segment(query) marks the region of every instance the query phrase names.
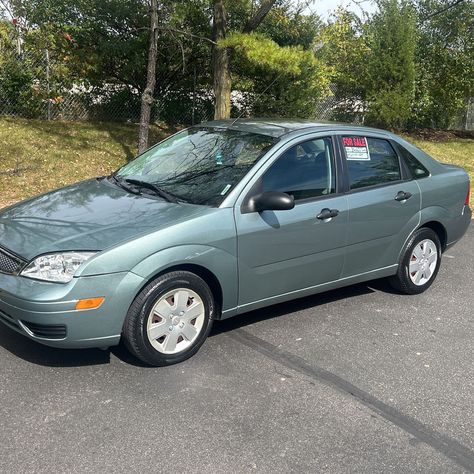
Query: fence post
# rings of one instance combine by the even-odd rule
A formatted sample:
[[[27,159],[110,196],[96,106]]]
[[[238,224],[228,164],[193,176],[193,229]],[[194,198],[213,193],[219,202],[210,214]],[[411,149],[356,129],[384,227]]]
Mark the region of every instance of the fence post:
[[[470,96],[467,100],[466,106],[465,117],[464,128],[466,131],[470,129],[471,121],[471,117],[472,107],[471,105],[472,99]]]
[[[194,64],[193,83],[193,90],[192,109],[192,125],[196,124],[195,123],[195,118],[196,98],[196,86],[197,78],[196,67]]]
[[[47,92],[47,120],[50,121],[51,119],[51,108],[50,87],[50,67],[49,50],[47,49],[45,50],[46,70]]]

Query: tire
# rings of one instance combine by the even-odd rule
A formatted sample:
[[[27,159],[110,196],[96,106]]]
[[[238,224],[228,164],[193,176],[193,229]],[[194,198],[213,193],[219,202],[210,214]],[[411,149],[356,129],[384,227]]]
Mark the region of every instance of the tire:
[[[146,286],[138,295],[133,302],[127,314],[123,328],[122,336],[128,350],[141,361],[151,366],[165,366],[174,364],[184,361],[196,353],[204,342],[210,331],[216,314],[216,305],[211,290],[204,280],[191,272],[183,271],[175,271],[159,277]]]
[[[441,261],[441,245],[438,235],[432,230],[428,228],[420,228],[414,232],[404,247],[398,269],[397,274],[389,279],[390,284],[397,290],[406,294],[419,294],[427,290],[434,281],[438,273]]]

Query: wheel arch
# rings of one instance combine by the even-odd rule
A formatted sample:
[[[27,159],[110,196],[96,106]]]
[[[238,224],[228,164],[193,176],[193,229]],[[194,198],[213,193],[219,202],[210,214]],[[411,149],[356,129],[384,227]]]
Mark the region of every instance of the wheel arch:
[[[147,284],[151,281],[167,273],[178,271],[187,271],[196,275],[203,279],[208,285],[213,295],[217,308],[216,314],[218,319],[220,319],[221,312],[223,301],[223,290],[218,278],[214,273],[202,265],[192,263],[190,264],[178,264],[164,269],[150,279]]]
[[[136,296],[148,284],[159,276],[177,270],[190,271],[203,279],[210,287],[219,309],[217,319],[219,319],[221,311],[226,312],[236,307],[238,299],[238,268],[235,254],[218,248],[204,245],[184,245],[166,248],[155,253],[143,260],[130,271],[142,277],[144,283],[137,291]]]
[[[214,298],[217,308],[216,315],[216,319],[221,319],[221,315],[223,304],[223,291],[221,283],[215,274],[207,268],[201,265],[193,263],[189,264],[176,264],[162,269],[156,273],[150,276],[142,282],[142,285],[137,290],[134,299],[138,296],[145,287],[158,278],[165,274],[177,271],[187,271],[196,275],[203,279],[208,285]]]
[[[437,235],[440,241],[442,250],[443,252],[446,248],[447,242],[447,231],[445,227],[441,222],[433,220],[428,221],[422,224],[418,227],[419,229],[424,228],[428,228],[434,231]]]

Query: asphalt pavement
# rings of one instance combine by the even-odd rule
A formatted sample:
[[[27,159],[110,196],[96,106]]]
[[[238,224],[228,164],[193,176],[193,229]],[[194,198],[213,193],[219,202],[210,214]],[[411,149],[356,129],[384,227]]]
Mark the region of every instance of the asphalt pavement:
[[[63,472],[92,473],[114,472],[223,473],[267,472],[276,473],[451,473],[474,472],[474,229],[472,225],[464,239],[445,254],[437,280],[424,295],[410,296],[395,294],[384,281],[370,282],[274,306],[216,324],[212,334],[198,354],[185,363],[166,368],[146,368],[135,362],[121,346],[108,351],[95,350],[69,351],[46,348],[0,325],[0,473]]]

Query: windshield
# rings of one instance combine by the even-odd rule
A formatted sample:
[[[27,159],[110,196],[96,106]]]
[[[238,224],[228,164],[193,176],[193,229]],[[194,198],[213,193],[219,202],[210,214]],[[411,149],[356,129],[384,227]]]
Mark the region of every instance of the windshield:
[[[185,130],[156,145],[119,170],[114,176],[123,179],[139,180],[153,185],[176,198],[190,203],[217,206],[221,204],[225,197],[264,153],[276,142],[275,138],[269,136],[233,130],[200,127]]]

